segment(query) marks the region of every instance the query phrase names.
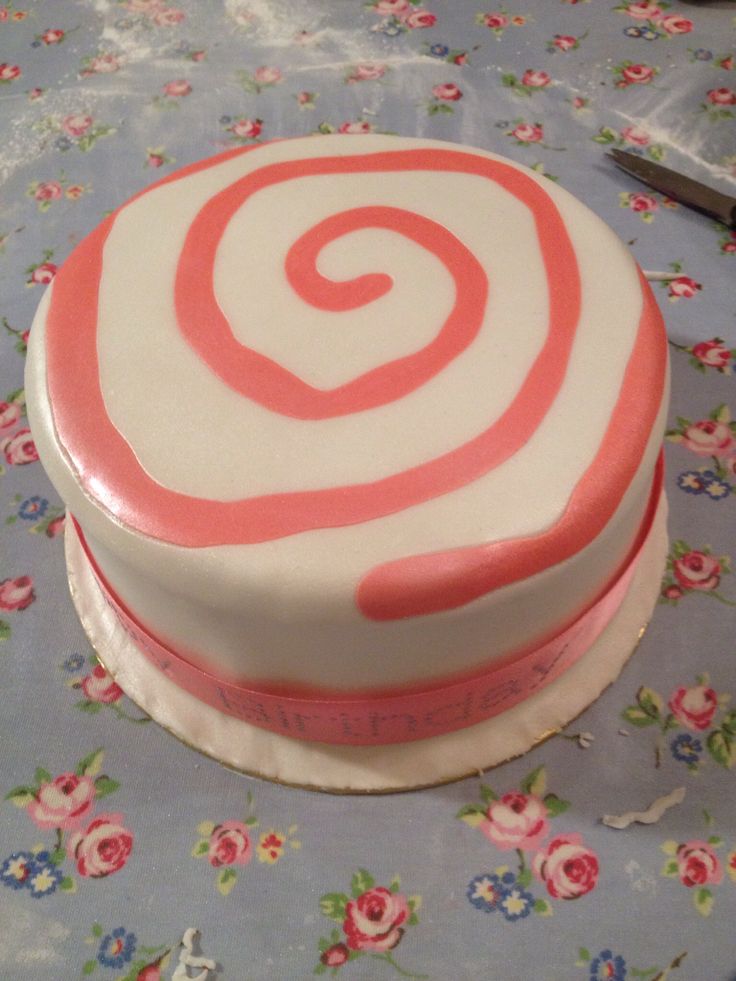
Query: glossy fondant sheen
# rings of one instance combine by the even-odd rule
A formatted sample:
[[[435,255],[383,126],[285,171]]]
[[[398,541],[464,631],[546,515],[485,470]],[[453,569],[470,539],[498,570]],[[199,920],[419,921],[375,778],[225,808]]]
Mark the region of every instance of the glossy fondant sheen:
[[[43,462],[80,526],[88,553],[108,593],[148,636],[213,677],[253,689],[310,698],[377,697],[479,675],[553,640],[613,588],[646,530],[667,399],[667,351],[661,319],[649,289],[623,245],[593,214],[563,190],[524,168],[482,151],[431,141],[375,136],[327,136],[277,142],[221,155],[173,175],[114,213],[72,253],[46,295],[33,326],[27,385],[33,431]]]

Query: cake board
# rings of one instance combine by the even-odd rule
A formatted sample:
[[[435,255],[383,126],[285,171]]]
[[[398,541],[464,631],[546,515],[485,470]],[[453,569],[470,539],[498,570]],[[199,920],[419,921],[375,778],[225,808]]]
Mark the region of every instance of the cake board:
[[[667,501],[663,493],[648,537],[642,549],[630,586],[619,609],[592,647],[560,677],[519,704],[486,721],[443,735],[398,744],[367,746],[336,745],[291,739],[221,713],[177,686],[148,661],[121,626],[103,596],[71,522],[66,524],[65,547],[70,592],[82,625],[100,661],[131,700],[178,740],[233,769],[278,783],[332,793],[376,794],[420,789],[451,782],[499,765],[521,755],[556,733],[582,713],[616,679],[643,635],[659,596],[661,577],[667,553]]]

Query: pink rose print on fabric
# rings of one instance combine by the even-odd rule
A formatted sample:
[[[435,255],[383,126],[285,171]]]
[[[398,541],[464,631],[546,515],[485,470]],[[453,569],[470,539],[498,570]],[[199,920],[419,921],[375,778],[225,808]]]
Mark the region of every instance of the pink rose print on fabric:
[[[0,85],[9,83],[19,78],[22,73],[21,69],[18,65],[14,65],[7,63],[0,63]]]
[[[18,403],[11,401],[12,402],[0,401],[0,431],[9,429],[15,426],[21,417],[22,413],[21,407]]]
[[[188,95],[192,92],[192,87],[190,83],[184,79],[167,82],[163,87],[163,91],[166,96],[178,98],[184,97]]]
[[[339,126],[338,131],[339,133],[349,135],[361,135],[373,132],[375,127],[367,121],[359,120],[357,121],[348,121],[344,122]]]
[[[464,805],[456,816],[470,827],[478,830],[500,851],[516,851],[519,870],[515,872],[506,865],[475,876],[468,885],[466,895],[471,905],[485,913],[499,913],[506,922],[515,922],[531,914],[548,915],[552,912],[549,900],[532,892],[534,876],[544,884],[549,898],[562,900],[578,898],[596,887],[598,876],[598,859],[577,834],[557,834],[545,843],[551,829],[550,822],[568,809],[570,804],[547,790],[546,768],[540,765],[524,779],[520,789],[500,796],[488,785],[481,785],[481,803]],[[529,864],[526,853],[535,853]]]
[[[123,824],[122,814],[98,814],[90,823],[85,831],[76,833],[71,837],[67,846],[67,855],[76,862],[78,873],[84,877],[98,878],[105,877],[122,869],[130,856],[133,844],[133,835]]]
[[[702,285],[690,277],[684,276],[678,276],[669,281],[668,286],[668,295],[670,299],[691,298],[695,296],[698,291],[702,290]]]
[[[527,25],[527,17],[523,15],[517,15],[511,16],[503,10],[485,13],[478,13],[476,16],[476,23],[480,26],[488,29],[493,33],[497,40],[500,40],[509,26],[520,27]]]
[[[621,715],[624,720],[639,729],[653,727],[658,730],[655,748],[655,767],[661,766],[666,740],[669,740],[669,752],[677,763],[684,764],[690,772],[697,773],[708,757],[723,768],[730,769],[736,764],[736,711],[729,709],[731,694],[724,692],[719,693],[712,687],[709,675],[705,673],[697,676],[695,685],[679,685],[666,700],[654,689],[644,686],[638,690],[635,703],[625,708]],[[681,729],[686,729],[674,735],[669,735]]]
[[[709,90],[707,94],[707,100],[714,105],[723,105],[727,106],[736,105],[736,91],[726,87]]]
[[[12,435],[0,440],[0,449],[3,453],[7,464],[13,466],[20,466],[38,461],[38,454],[29,429],[24,427]]]
[[[651,223],[654,219],[654,216],[660,205],[659,199],[652,194],[643,192],[619,192],[619,203],[620,207],[628,209],[639,215],[640,218],[647,223]]]
[[[597,884],[599,869],[598,858],[592,850],[585,846],[579,834],[568,834],[553,838],[544,849],[537,853],[532,864],[533,874],[545,884],[550,897],[568,900],[575,899],[591,891]]]
[[[172,27],[181,23],[186,17],[184,11],[174,8],[166,8],[153,14],[152,20],[157,26],[168,27]]]
[[[105,877],[122,869],[129,859],[132,850],[133,834],[125,825],[123,815],[108,813],[93,814],[97,802],[116,791],[120,784],[102,772],[104,750],[99,748],[80,761],[74,769],[54,777],[41,766],[36,769],[33,782],[13,788],[4,798],[25,811],[36,827],[53,833],[53,843],[46,847],[42,845],[27,853],[17,852],[0,865],[0,883],[15,888],[26,888],[37,898],[52,894],[57,891],[74,892],[78,885],[72,874],[64,874],[62,867],[67,860],[72,862],[78,875],[83,879]],[[17,876],[9,878],[5,873],[19,855],[24,857],[30,873],[19,885]]]
[[[723,576],[731,573],[730,560],[728,555],[714,556],[707,546],[700,549],[694,549],[682,540],[676,540],[672,544],[668,559],[660,597],[662,601],[675,605],[689,594],[698,594],[711,597],[729,606],[735,606],[735,602],[723,596],[718,591]],[[679,587],[680,594],[667,596],[666,593],[672,586]]]
[[[75,707],[87,715],[94,715],[104,710],[113,713],[119,718],[138,724],[145,724],[151,720],[147,715],[131,715],[120,704],[124,697],[124,692],[93,653],[86,661],[80,654],[72,654],[60,666],[65,675],[70,676],[67,680],[67,684],[72,690],[80,692],[84,697],[75,703]]]
[[[596,135],[592,137],[593,142],[606,146],[614,146],[632,152],[642,153],[656,161],[662,161],[666,155],[665,145],[654,143],[650,132],[640,125],[630,125],[619,131],[607,126],[601,127]],[[636,211],[646,211],[647,209],[632,207],[632,199],[635,194],[620,194],[620,202],[622,207],[630,207]],[[646,197],[656,203],[650,213],[659,206],[659,200],[649,193]],[[669,207],[670,199],[663,199]]]
[[[226,896],[233,890],[238,878],[238,870],[250,864],[255,854],[259,864],[274,866],[284,855],[287,844],[293,851],[301,848],[301,842],[294,837],[298,825],[291,825],[285,833],[273,827],[259,834],[256,843],[254,836],[259,823],[254,811],[254,799],[250,790],[246,798],[246,812],[243,821],[235,819],[219,822],[203,821],[196,827],[200,837],[191,852],[193,858],[207,857],[209,864],[219,871],[214,884],[221,895]]]
[[[176,110],[179,109],[179,101],[185,98],[191,94],[193,90],[191,83],[185,79],[178,79],[167,82],[163,85],[161,90],[162,94],[154,96],[152,100],[152,104],[155,108],[168,110],[172,109]]]
[[[654,197],[644,193],[633,193],[628,195],[627,200],[629,208],[634,211],[641,212],[653,211],[657,209],[658,203]]]
[[[725,233],[721,238],[719,243],[721,253],[736,256],[736,231],[730,231],[723,225],[719,224],[715,227],[720,231]]]
[[[545,71],[539,70],[534,70],[528,69],[521,78],[521,84],[528,88],[541,88],[547,86],[551,81],[550,77]]]
[[[736,423],[732,420],[729,406],[722,404],[711,411],[707,419],[692,421],[684,417],[677,417],[677,427],[666,431],[666,439],[681,446],[696,456],[708,458],[711,462],[699,468],[681,472],[677,479],[678,487],[686,493],[720,503],[730,497],[736,489],[733,479],[736,474]],[[725,360],[724,373],[730,373],[730,352],[716,346],[716,352],[712,357],[717,360]],[[706,347],[699,349],[703,359],[710,356],[711,348]],[[705,367],[702,359],[695,358],[691,360],[704,371]]]
[[[34,602],[35,598],[33,579],[29,576],[22,576],[11,579],[0,580],[0,610],[11,612],[16,612],[25,610]],[[0,619],[0,642],[6,641],[11,635],[11,628],[9,623],[3,619]]]
[[[432,99],[425,106],[428,115],[432,116],[441,113],[452,113],[454,110],[452,103],[458,102],[464,96],[462,91],[455,83],[444,83],[435,85],[432,89]]]
[[[661,872],[663,876],[677,880],[679,884],[692,891],[693,906],[701,916],[709,917],[714,905],[714,895],[712,887],[721,885],[724,878],[724,864],[717,854],[717,850],[724,844],[722,838],[716,835],[712,835],[706,840],[694,838],[683,842],[669,840],[660,845],[667,858]],[[713,825],[713,817],[706,813],[706,824]]]
[[[670,341],[670,345],[677,350],[690,354],[689,362],[694,368],[704,374],[708,369],[712,368],[722,374],[729,375],[733,373],[733,367],[736,360],[736,349],[729,348],[721,337],[715,337],[709,340],[702,341],[690,346],[680,344]]]
[[[726,86],[709,89],[701,106],[701,111],[705,113],[712,122],[717,122],[727,119],[732,119],[736,117],[736,112],[733,107],[736,106],[736,90]]]
[[[175,158],[168,156],[165,152],[165,147],[161,146],[153,148],[146,148],[146,166],[156,169],[165,165],[175,162]]]
[[[700,420],[685,427],[682,436],[681,445],[685,448],[698,455],[707,456],[732,455],[736,444],[736,439],[730,424],[711,419]]]
[[[693,29],[694,25],[693,21],[686,17],[676,14],[673,14],[662,17],[658,22],[658,26],[664,30],[669,36],[690,33]]]
[[[57,270],[57,266],[49,260],[53,257],[53,250],[47,249],[42,252],[42,258],[41,262],[33,264],[26,269],[25,273],[27,277],[26,282],[27,286],[41,285],[45,285],[51,282],[56,274]]]
[[[701,732],[708,729],[718,708],[718,700],[716,692],[711,688],[704,685],[700,685],[690,688],[680,687],[673,693],[668,702],[668,707],[679,723],[691,730]]]
[[[62,42],[66,36],[64,30],[60,29],[48,29],[41,34],[37,36],[36,40],[47,46],[54,45]]]
[[[52,538],[58,537],[63,533],[65,525],[65,513],[53,518],[47,525],[46,532],[47,537]]]
[[[0,610],[13,611],[25,610],[35,599],[33,579],[29,576],[23,576],[12,579],[6,579],[0,582]]]
[[[655,3],[647,2],[634,2],[615,9],[621,10],[628,14],[632,18],[640,20],[656,20],[662,16],[663,12],[662,8]]]
[[[502,29],[508,26],[509,22],[509,18],[506,14],[498,13],[490,13],[486,14],[479,14],[478,17],[480,18],[479,23],[492,30]]]
[[[45,201],[59,199],[62,195],[62,188],[60,183],[56,181],[39,182],[34,189],[33,196],[38,201]]]
[[[272,66],[260,66],[252,72],[242,71],[238,71],[236,74],[237,79],[246,92],[253,94],[259,94],[265,89],[270,88],[281,83],[284,78],[282,71],[278,67]]]
[[[514,128],[506,134],[514,138],[519,145],[526,146],[535,143],[541,143],[544,138],[544,132],[541,124],[531,124],[519,121]]]
[[[656,70],[652,67],[640,64],[632,64],[623,67],[621,71],[622,80],[627,84],[648,84],[653,80]]]
[[[384,77],[387,71],[387,65],[379,62],[364,62],[356,65],[351,68],[345,78],[345,83],[353,83],[378,80]]]
[[[437,21],[436,15],[426,10],[420,9],[415,9],[407,15],[402,15],[400,20],[409,30],[433,27]]]
[[[136,977],[135,981],[161,981],[162,977],[161,969],[163,965],[158,961],[153,964],[149,965],[142,969],[140,973]]]
[[[675,560],[673,564],[674,575],[682,589],[693,590],[712,591],[719,585],[722,568],[720,562],[712,556],[702,551],[692,550]]]
[[[41,784],[35,797],[29,804],[27,809],[30,818],[40,828],[59,828],[63,830],[70,830],[78,827],[93,808],[96,792],[94,781],[89,776],[78,776],[73,773],[66,773],[56,777],[53,781]]]
[[[307,91],[301,91],[293,97],[296,99],[299,109],[306,109],[310,110],[315,108],[317,97],[318,99],[318,93]]]
[[[626,60],[610,69],[614,75],[614,87],[618,89],[624,89],[634,85],[647,85],[652,83],[655,77],[660,71],[659,67],[646,65],[641,63],[636,63]]]
[[[462,96],[462,92],[458,86],[453,83],[445,83],[443,84],[435,85],[432,90],[432,93],[435,98],[445,101],[458,101]]]
[[[552,79],[546,71],[527,69],[520,79],[512,73],[506,73],[502,75],[501,80],[504,87],[509,88],[517,94],[523,96],[531,96],[536,92],[550,85]]]
[[[93,123],[92,116],[84,114],[72,114],[63,118],[61,122],[61,128],[64,133],[71,137],[81,137],[90,129]]]
[[[101,664],[97,664],[91,673],[83,678],[81,682],[81,688],[85,695],[90,701],[108,704],[118,701],[123,695],[122,689],[118,686],[106,670]]]
[[[372,7],[375,13],[381,16],[398,16],[408,14],[411,9],[409,0],[378,0]]]
[[[235,821],[226,821],[214,828],[210,838],[208,855],[210,864],[216,867],[227,865],[247,865],[253,857],[253,850],[247,828],[243,823]]]
[[[549,823],[547,819],[547,809],[543,800],[533,795],[514,792],[503,795],[499,800],[490,802],[487,812],[487,821],[480,824],[479,829],[499,850],[514,850],[531,851],[536,849],[541,841],[549,832]]]
[[[33,268],[29,282],[31,284],[36,284],[45,285],[51,282],[57,271],[57,267],[54,263],[45,262]]]
[[[572,51],[578,50],[582,42],[588,36],[586,32],[578,37],[571,35],[563,35],[557,34],[547,42],[546,49],[549,53],[561,52],[566,53]]]
[[[226,128],[231,135],[233,142],[244,144],[257,140],[262,131],[263,121],[259,119],[240,118],[229,123]]]
[[[348,947],[343,943],[336,943],[324,950],[320,956],[320,963],[326,967],[331,968],[338,968],[347,962],[350,953]]]
[[[366,869],[359,869],[352,876],[350,894],[339,892],[325,894],[319,899],[322,914],[338,924],[328,938],[323,937],[318,941],[319,962],[313,973],[322,974],[329,968],[335,970],[348,962],[366,956],[386,962],[403,977],[421,979],[429,976],[408,971],[395,960],[394,952],[406,934],[407,929],[418,924],[417,912],[421,904],[420,896],[407,896],[400,891],[400,880],[395,876],[388,887],[376,884],[374,877]]]
[[[117,130],[112,126],[97,122],[92,115],[86,112],[75,112],[62,116],[48,116],[38,121],[38,128],[43,132],[56,135],[53,145],[55,149],[65,152],[75,148],[83,152],[89,152],[100,138],[114,134]]]
[[[348,947],[354,950],[384,952],[397,946],[404,932],[400,927],[408,919],[410,912],[406,897],[400,893],[393,893],[385,887],[374,887],[365,891],[356,899],[349,901],[346,905],[343,927]]]
[[[263,85],[273,85],[283,81],[283,75],[280,69],[272,66],[261,66],[255,70],[253,77],[258,84]]]
[[[381,18],[380,22],[374,25],[371,30],[375,32],[379,32],[389,37],[394,37],[401,33],[413,30],[431,28],[438,22],[435,14],[428,10],[417,6],[407,0],[376,0],[376,2],[368,5],[368,9]]]
[[[110,74],[118,71],[123,66],[123,60],[120,56],[107,52],[101,52],[94,56],[88,56],[82,60],[79,75],[80,78],[86,78],[98,74]]]
[[[47,212],[54,202],[64,198],[71,200],[76,200],[89,188],[84,185],[76,184],[70,184],[63,176],[60,180],[38,181],[31,182],[28,186],[26,194],[35,200],[40,212]]]
[[[630,126],[624,128],[621,132],[621,136],[624,141],[635,146],[647,146],[651,141],[650,135],[646,130],[639,126]]]
[[[692,20],[678,14],[665,14],[666,10],[670,7],[669,3],[658,4],[651,2],[624,2],[613,9],[628,15],[639,23],[624,30],[624,34],[630,38],[640,38],[649,41],[690,33],[694,26]]]

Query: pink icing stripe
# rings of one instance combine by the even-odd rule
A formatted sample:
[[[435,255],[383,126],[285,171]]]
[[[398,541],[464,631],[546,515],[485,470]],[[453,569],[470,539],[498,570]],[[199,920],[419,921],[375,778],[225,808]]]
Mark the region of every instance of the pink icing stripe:
[[[640,446],[645,445],[655,423],[663,395],[664,373],[655,369],[667,362],[667,345],[664,331],[652,329],[661,317],[651,290],[640,272],[643,306],[636,339],[625,373],[620,393],[598,453],[575,488],[563,516],[554,526],[533,538],[510,540],[407,557],[377,566],[365,575],[358,587],[357,602],[366,617],[376,620],[391,620],[427,614],[461,606],[492,591],[531,576],[541,569],[572,557],[603,531],[631,482],[640,463]],[[649,390],[654,396],[635,415],[631,410],[632,394]],[[597,509],[591,509],[588,502],[595,496],[601,501]],[[607,484],[607,495],[599,494],[602,480]]]
[[[662,489],[662,467],[660,458],[646,515],[635,544],[625,564],[603,596],[561,633],[532,650],[527,650],[480,672],[424,690],[406,688],[372,695],[328,693],[311,697],[223,680],[199,668],[151,635],[137,620],[107,584],[76,522],[74,527],[106,601],[129,636],[149,661],[181,688],[219,711],[264,729],[300,739],[347,745],[376,745],[411,741],[451,732],[488,719],[514,706],[560,676],[592,646],[620,607],[649,534]]]
[[[457,293],[454,307],[438,335],[420,351],[385,364],[333,390],[316,389],[271,359],[240,343],[234,336],[214,294],[213,271],[218,245],[233,214],[257,191],[273,183],[266,167],[237,181],[212,198],[197,215],[188,232],[178,267],[175,288],[177,318],[181,331],[204,362],[232,389],[273,411],[300,419],[322,419],[363,411],[403,397],[427,382],[470,344],[482,325],[488,290],[487,276],[477,259],[451,232],[432,220],[395,207],[363,207],[341,212],[315,225],[290,248],[284,265],[290,285],[304,301],[325,310],[339,312],[361,307],[385,294],[392,286],[391,276],[371,273],[346,282],[334,282],[320,275],[316,267],[318,254],[330,242],[349,233],[370,227],[381,228],[406,236],[439,258],[453,277]],[[280,170],[276,179],[283,181],[312,172],[324,173],[325,161],[299,161],[288,171]]]

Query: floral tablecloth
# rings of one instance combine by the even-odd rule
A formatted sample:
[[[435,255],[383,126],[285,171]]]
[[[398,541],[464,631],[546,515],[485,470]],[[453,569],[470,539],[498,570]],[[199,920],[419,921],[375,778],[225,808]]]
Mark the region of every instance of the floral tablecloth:
[[[198,975],[181,940],[188,927],[200,928],[199,952],[217,964],[214,976],[231,979],[300,979],[327,973],[354,980],[409,978],[580,981],[666,978],[731,981],[736,977],[736,712],[729,698],[736,690],[736,583],[728,557],[736,554],[736,427],[731,421],[734,387],[736,234],[625,178],[603,156],[614,145],[677,167],[736,193],[736,4],[612,0],[379,0],[224,0],[57,0],[53,3],[0,2],[0,321],[0,666],[1,674],[0,977],[55,981],[85,977],[146,981]],[[618,682],[565,733],[489,774],[430,791],[378,798],[337,798],[275,786],[232,773],[177,742],[144,716],[96,663],[68,597],[62,546],[63,508],[39,464],[24,413],[23,371],[29,325],[43,289],[74,245],[112,208],[157,177],[222,148],[275,137],[332,132],[399,132],[468,143],[506,154],[568,187],[614,227],[646,269],[668,274],[653,285],[669,325],[674,387],[667,451],[671,549],[659,606],[637,653]],[[639,810],[679,787],[686,795],[654,824],[614,831],[601,816]],[[203,410],[182,401],[184,415]]]

